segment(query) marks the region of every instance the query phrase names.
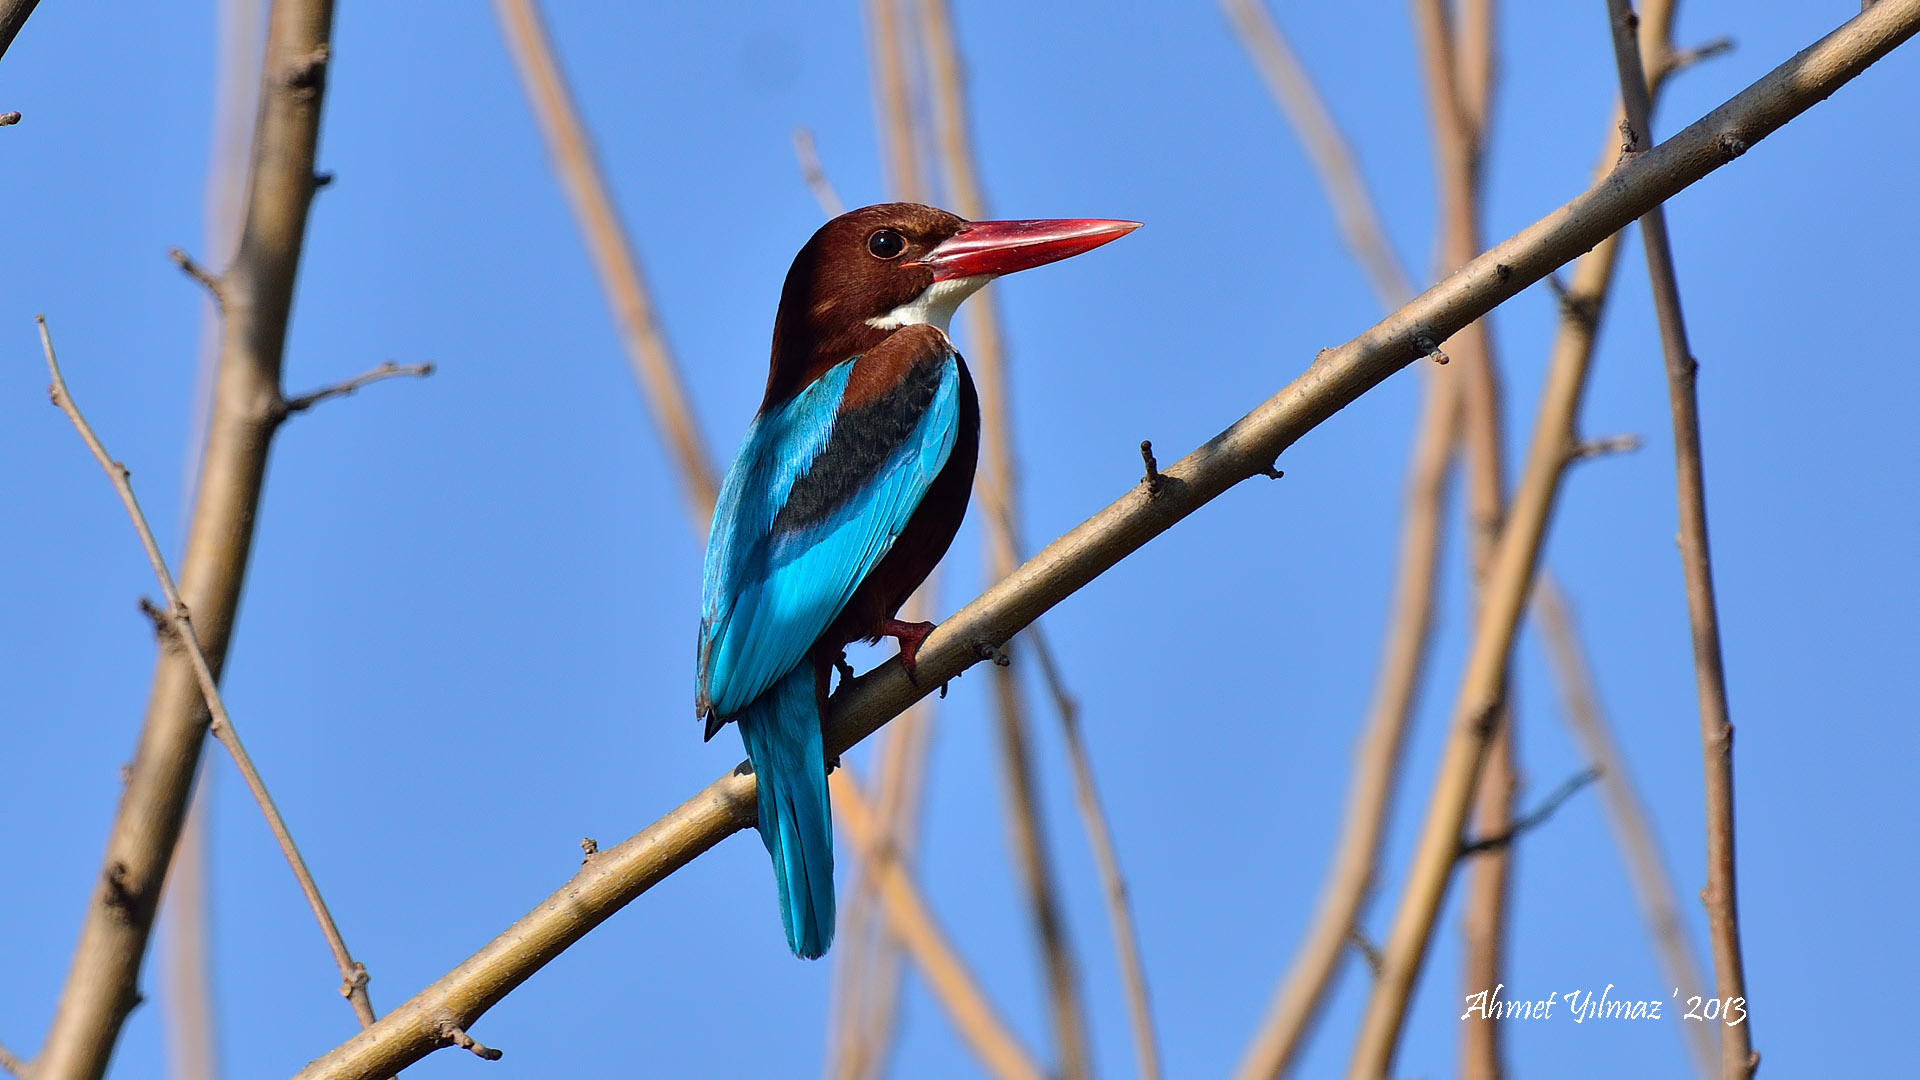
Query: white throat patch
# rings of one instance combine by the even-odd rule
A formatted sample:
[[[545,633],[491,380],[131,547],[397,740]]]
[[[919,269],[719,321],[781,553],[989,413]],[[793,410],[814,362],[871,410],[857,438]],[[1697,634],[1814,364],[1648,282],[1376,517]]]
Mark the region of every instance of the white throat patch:
[[[991,281],[995,275],[981,275],[936,281],[913,300],[897,307],[885,315],[866,320],[868,325],[878,329],[889,330],[912,324],[924,324],[933,326],[944,334],[948,333],[952,316],[963,301]]]

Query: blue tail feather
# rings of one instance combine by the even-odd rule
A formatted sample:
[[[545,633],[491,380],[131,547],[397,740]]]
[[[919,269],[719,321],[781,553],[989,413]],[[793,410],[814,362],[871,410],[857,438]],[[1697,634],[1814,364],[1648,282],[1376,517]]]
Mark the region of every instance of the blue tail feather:
[[[833,937],[835,917],[831,823],[814,666],[805,660],[745,708],[736,720],[758,782],[758,827],[773,862],[786,937],[793,952],[804,959],[824,955]]]

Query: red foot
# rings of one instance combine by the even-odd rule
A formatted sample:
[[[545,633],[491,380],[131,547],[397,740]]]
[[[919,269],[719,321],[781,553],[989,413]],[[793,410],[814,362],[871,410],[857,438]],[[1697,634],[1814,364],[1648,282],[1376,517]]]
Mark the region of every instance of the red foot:
[[[927,637],[936,629],[936,624],[929,622],[908,623],[888,617],[880,626],[880,635],[897,639],[902,666],[910,678],[915,674],[918,650]]]

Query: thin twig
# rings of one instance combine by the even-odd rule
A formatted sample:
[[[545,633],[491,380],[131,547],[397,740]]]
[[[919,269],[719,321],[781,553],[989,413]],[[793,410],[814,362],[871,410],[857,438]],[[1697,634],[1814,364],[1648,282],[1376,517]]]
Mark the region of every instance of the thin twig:
[[[16,125],[23,119],[22,113],[16,110],[10,110],[12,111],[0,112],[0,127]]]
[[[452,1046],[465,1049],[484,1060],[495,1061],[500,1060],[504,1055],[501,1050],[489,1047],[478,1042],[459,1025],[448,1022],[442,1025],[440,1033]]]
[[[1920,30],[1920,0],[1885,0],[1797,55],[1685,130],[1494,248],[1351,341],[1323,352],[1300,377],[1165,471],[1182,482],[1149,505],[1130,490],[1026,561],[1017,571],[948,618],[922,645],[914,679],[893,661],[848,683],[834,695],[824,724],[825,752],[838,755],[877,730],[904,708],[991,654],[991,648],[1232,487],[1266,468],[1284,449],[1420,356],[1418,338],[1451,333],[1611,236],[1641,213],[1733,160],[1732,142],[1748,148],[1808,110]],[[729,771],[639,833],[600,855],[537,907],[415,997],[301,1071],[300,1080],[371,1078],[418,1061],[434,1049],[428,1018],[447,1014],[468,1025],[624,905],[755,819],[753,777]]]
[[[223,278],[248,299],[222,319],[219,373],[178,580],[195,619],[198,641],[216,673],[223,665],[237,614],[274,435],[286,333],[313,192],[314,165],[330,54],[333,0],[274,0],[268,17],[251,157],[246,178],[241,243]],[[174,648],[159,648],[140,735],[55,1015],[36,1065],[39,1080],[98,1080],[105,1072],[136,991],[159,897],[177,842],[211,719],[195,674]]]
[[[170,259],[186,274],[204,287],[217,306],[224,305],[224,286],[220,276],[208,270],[181,248],[173,247],[168,253]]]
[[[1698,988],[1706,986],[1685,931],[1678,895],[1659,850],[1649,813],[1640,799],[1601,707],[1594,684],[1578,645],[1567,600],[1553,580],[1543,577],[1535,591],[1533,608],[1569,723],[1589,760],[1600,773],[1601,794],[1658,957],[1673,986]],[[1718,1075],[1713,1035],[1703,1023],[1680,1024],[1697,1073],[1704,1080]]]
[[[997,665],[991,675],[996,700],[1013,846],[1045,962],[1049,1009],[1063,1078],[1076,1080],[1092,1076],[1093,1067],[1078,965],[1068,933],[1042,815],[1038,773],[1033,766],[1032,729],[1025,689],[1016,671]],[[1022,556],[1018,469],[1012,439],[1008,350],[995,296],[976,296],[968,311],[968,345],[981,413],[982,461],[975,480],[988,514],[990,539],[985,556],[988,580],[997,580],[1014,571]],[[953,209],[964,217],[982,219],[988,212],[969,119],[964,67],[948,0],[921,0],[920,25],[942,183]],[[1157,1046],[1151,1030],[1141,1025],[1149,1016],[1143,979],[1129,979],[1130,1013],[1143,1076],[1155,1080],[1159,1071]],[[1084,752],[1074,766],[1076,796],[1092,836],[1107,829],[1104,821],[1093,823],[1100,811]],[[1131,918],[1123,888],[1105,892],[1116,937],[1131,936]],[[1070,742],[1079,740],[1071,714],[1059,717]],[[1138,965],[1123,972],[1138,977]]]
[[[18,1080],[29,1080],[29,1063],[15,1055],[3,1045],[0,1045],[0,1069],[9,1073]]]
[[[1601,778],[1601,770],[1596,766],[1591,766],[1578,772],[1553,791],[1536,809],[1513,819],[1501,833],[1461,843],[1460,852],[1462,857],[1477,856],[1509,848],[1519,837],[1545,823],[1566,801],[1583,788]]]
[[[1710,559],[1702,446],[1696,388],[1697,363],[1690,352],[1663,207],[1656,204],[1639,220],[1663,348],[1674,435],[1680,549],[1689,614],[1705,772],[1707,851],[1707,885],[1702,895],[1707,910],[1716,972],[1716,993],[1722,1000],[1745,999],[1746,992],[1737,905],[1732,756],[1733,739]],[[1606,0],[1627,123],[1640,147],[1651,145],[1650,100],[1637,41],[1638,22],[1627,0]],[[1751,1077],[1760,1058],[1751,1045],[1751,1023],[1721,1024],[1721,1073],[1728,1079]]]
[[[804,182],[825,214],[830,218],[839,216],[844,210],[844,205],[823,169],[812,132],[805,125],[794,128],[792,139],[797,162]]]
[[[365,989],[365,969],[353,959],[288,828],[244,746],[224,704],[215,675],[194,628],[189,608],[182,597],[132,489],[128,468],[110,456],[72,398],[57,362],[45,318],[36,319],[50,375],[52,401],[70,420],[110,480],[130,518],[154,572],[172,620],[172,636],[189,661],[212,719],[211,731],[232,756],[294,874],[327,942],[343,980],[342,993],[348,998],[363,1029],[376,1020]]]
[[[1643,441],[1637,434],[1624,433],[1616,435],[1580,440],[1575,443],[1570,453],[1571,461],[1582,461],[1600,457],[1637,452],[1642,447]]]
[[[829,777],[836,813],[834,817],[866,861],[876,868],[881,894],[889,907],[889,927],[896,940],[914,956],[917,966],[946,1010],[957,1031],[991,1072],[1008,1080],[1039,1080],[1046,1075],[1000,1017],[911,884],[873,810],[866,801],[849,766],[844,764]]]
[[[326,387],[287,399],[284,406],[285,413],[289,415],[305,411],[326,400],[349,395],[364,386],[387,379],[403,377],[424,377],[432,374],[436,368],[431,362],[403,365],[390,361],[385,361],[373,369]]]
[[[495,11],[559,177],[614,312],[633,373],[677,465],[695,521],[703,531],[717,497],[718,475],[704,444],[632,244],[621,224],[589,137],[583,125],[537,7],[537,0],[495,0]]]

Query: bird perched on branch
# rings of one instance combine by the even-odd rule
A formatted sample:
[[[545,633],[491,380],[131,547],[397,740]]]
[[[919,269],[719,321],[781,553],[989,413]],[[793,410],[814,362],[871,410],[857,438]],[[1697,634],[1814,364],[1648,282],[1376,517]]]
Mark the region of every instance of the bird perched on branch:
[[[832,850],[822,727],[830,671],[853,640],[894,637],[909,675],[933,623],[901,623],[896,612],[945,554],[964,516],[977,458],[979,411],[970,375],[946,333],[957,305],[994,278],[1086,252],[1139,227],[1135,222],[1101,220],[969,221],[935,208],[897,202],[857,209],[827,222],[801,249],[786,278],[776,319],[766,394],[722,486],[705,555],[696,706],[709,739],[728,721],[736,722],[758,779],[758,828],[773,861],[787,941],[798,956],[815,959],[827,950],[835,928]]]

